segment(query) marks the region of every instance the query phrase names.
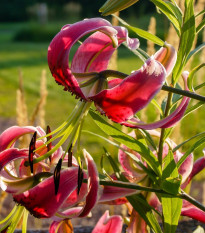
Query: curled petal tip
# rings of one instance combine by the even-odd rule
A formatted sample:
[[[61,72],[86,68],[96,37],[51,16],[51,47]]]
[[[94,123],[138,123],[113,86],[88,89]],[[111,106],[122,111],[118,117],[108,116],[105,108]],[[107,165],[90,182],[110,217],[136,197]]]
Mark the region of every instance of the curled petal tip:
[[[177,53],[173,46],[165,42],[164,47],[163,47],[158,51],[155,53],[154,58],[158,61],[163,65],[167,72],[167,77],[171,73],[175,65],[177,58]]]

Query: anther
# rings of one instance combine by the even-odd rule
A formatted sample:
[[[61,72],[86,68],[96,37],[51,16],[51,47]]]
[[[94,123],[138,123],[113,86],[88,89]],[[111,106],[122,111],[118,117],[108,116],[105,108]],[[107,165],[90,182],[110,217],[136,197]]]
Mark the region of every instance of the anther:
[[[72,167],[72,158],[73,154],[72,149],[72,142],[68,150],[68,167]]]
[[[60,159],[59,160],[55,168],[54,173],[54,177],[53,175],[54,179],[55,191],[55,195],[57,195],[59,187],[60,179],[60,174],[62,163],[62,158]]]
[[[36,148],[35,147],[37,135],[37,132],[35,131],[31,140],[29,147],[29,164],[32,175],[33,173],[33,157],[35,154],[35,152],[34,152]]]
[[[78,182],[77,193],[79,196],[80,191],[83,181],[83,177],[84,177],[82,168],[83,166],[82,162],[81,161],[81,166],[79,166],[78,171]]]

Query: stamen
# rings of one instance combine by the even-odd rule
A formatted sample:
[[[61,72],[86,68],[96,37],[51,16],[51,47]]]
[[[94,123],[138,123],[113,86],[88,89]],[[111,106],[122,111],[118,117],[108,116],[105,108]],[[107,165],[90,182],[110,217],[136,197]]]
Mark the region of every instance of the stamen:
[[[72,167],[72,158],[73,154],[72,149],[72,142],[71,144],[68,151],[68,167]]]
[[[54,171],[54,177],[55,191],[55,195],[57,195],[59,187],[60,179],[60,174],[62,163],[62,158],[60,159],[59,160]]]
[[[52,142],[51,142],[47,144],[47,152],[49,152],[50,151],[52,146]],[[49,126],[47,126],[46,134],[50,134],[51,132],[51,130]],[[47,137],[47,142],[51,141],[49,140],[52,139],[52,135],[48,136]],[[51,163],[51,156],[49,156],[49,160]]]
[[[36,148],[35,147],[37,135],[37,132],[35,131],[31,140],[29,147],[29,164],[32,175],[33,173],[33,157],[35,154],[35,152],[34,152]]]
[[[82,168],[83,166],[82,162],[81,161],[81,166],[79,166],[78,173],[78,181],[77,194],[79,195],[80,190],[83,182],[83,177],[84,177]]]

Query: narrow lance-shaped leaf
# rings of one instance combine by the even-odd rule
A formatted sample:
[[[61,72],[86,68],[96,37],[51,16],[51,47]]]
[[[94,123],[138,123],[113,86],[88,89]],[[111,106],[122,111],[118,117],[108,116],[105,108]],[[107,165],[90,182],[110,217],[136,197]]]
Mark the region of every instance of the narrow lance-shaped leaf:
[[[178,169],[179,168],[188,156],[196,149],[200,146],[204,144],[205,142],[205,137],[201,137],[203,138],[199,139],[196,143],[195,142],[193,146],[189,147],[189,148],[181,158],[178,162],[177,165]]]
[[[106,16],[116,12],[119,11],[123,10],[127,8],[132,5],[138,1],[140,0],[119,0],[121,1],[117,0],[107,0],[103,6],[99,9],[99,12],[102,12],[102,15]]]
[[[127,28],[129,32],[134,33],[135,35],[136,37],[136,35],[141,37],[147,40],[149,40],[160,46],[163,46],[164,45],[164,41],[162,40],[158,37],[142,29],[141,29],[131,26],[128,24],[123,20],[119,17],[115,15],[112,15],[116,18],[123,24],[123,26]]]
[[[179,35],[180,35],[181,27],[180,28],[180,23],[176,15],[175,14],[174,10],[173,12],[173,7],[169,7],[171,6],[165,2],[161,0],[151,0],[160,10],[160,11],[164,13],[167,18],[169,19],[176,29],[178,34]]]
[[[199,25],[198,25],[196,29],[196,33],[198,33],[204,28],[205,24],[205,19],[203,19]]]
[[[183,22],[182,30],[181,34],[179,50],[176,64],[173,71],[173,81],[172,79],[173,84],[176,84],[186,63],[188,54],[191,50],[195,37],[196,32],[195,27],[194,7],[194,1],[192,0],[189,0],[185,1],[185,10]]]
[[[169,233],[174,233],[177,227],[181,211],[182,204],[182,200],[181,199],[176,197],[172,197],[171,195],[162,194],[161,196],[163,213],[164,219],[164,232]],[[163,170],[162,175],[162,188],[170,193],[177,194],[180,188],[180,182],[178,173],[176,165],[174,159],[173,154],[170,150],[168,154],[165,158]]]

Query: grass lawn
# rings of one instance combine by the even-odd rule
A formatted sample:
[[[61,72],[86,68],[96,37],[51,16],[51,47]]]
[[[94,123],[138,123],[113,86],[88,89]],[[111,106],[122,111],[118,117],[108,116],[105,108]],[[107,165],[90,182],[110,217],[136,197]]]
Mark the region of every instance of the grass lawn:
[[[42,70],[46,68],[47,74],[47,79],[48,95],[46,107],[46,121],[53,129],[65,120],[77,102],[77,100],[67,92],[63,91],[63,87],[56,84],[53,77],[51,75],[47,63],[47,50],[49,42],[40,43],[22,42],[15,42],[12,40],[16,32],[26,24],[18,24],[0,24],[0,117],[9,118],[16,118],[16,92],[18,85],[19,69],[21,69],[23,73],[26,102],[27,102],[29,115],[33,112],[33,111],[39,98],[39,88]],[[180,141],[176,141],[176,143],[181,143],[183,139],[187,139],[197,133],[205,131],[205,121],[201,121],[205,118],[204,110],[204,106],[195,113],[190,115],[182,122],[182,126],[180,130],[183,137],[180,137]],[[123,72],[128,73],[140,67],[142,63],[138,58],[125,48],[123,46],[119,51],[119,60],[118,62],[119,70]],[[108,146],[105,142],[92,136],[85,135],[87,136],[82,137],[82,144],[97,157],[102,153],[102,146],[99,146],[99,142],[104,146]],[[85,123],[85,128],[92,131],[96,132],[97,127],[88,116],[88,118]],[[151,107],[147,110],[148,120],[156,118]],[[59,30],[64,23],[55,23],[56,30]],[[196,152],[202,156],[201,148]],[[191,146],[187,144],[185,148]],[[202,89],[201,94],[205,91]]]

